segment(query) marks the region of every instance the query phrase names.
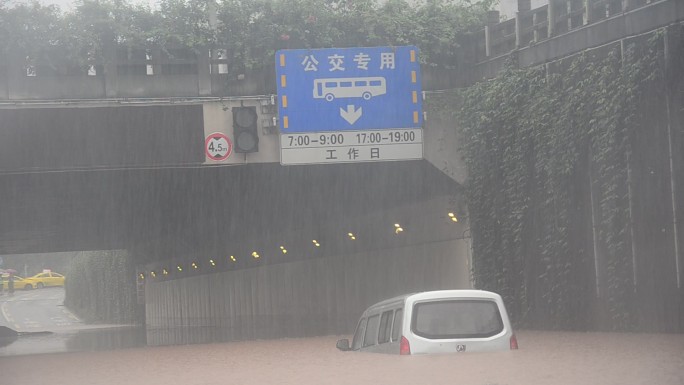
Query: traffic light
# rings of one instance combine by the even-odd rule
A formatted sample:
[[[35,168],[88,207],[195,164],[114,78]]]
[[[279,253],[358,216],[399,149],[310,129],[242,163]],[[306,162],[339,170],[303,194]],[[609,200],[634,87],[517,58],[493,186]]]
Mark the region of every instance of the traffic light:
[[[256,107],[232,107],[233,123],[233,127],[234,149],[236,153],[249,153],[258,151],[258,144],[259,140],[257,123],[258,119]]]

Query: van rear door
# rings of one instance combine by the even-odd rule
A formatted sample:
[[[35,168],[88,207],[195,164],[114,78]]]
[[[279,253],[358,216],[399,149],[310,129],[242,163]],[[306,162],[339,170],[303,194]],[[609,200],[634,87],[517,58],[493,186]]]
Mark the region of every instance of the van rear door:
[[[469,298],[465,299],[449,298],[434,300],[415,302],[412,309],[410,330],[411,334],[411,354],[495,350],[507,350],[509,346],[510,328],[507,317],[502,317],[502,310],[495,300],[487,298]]]

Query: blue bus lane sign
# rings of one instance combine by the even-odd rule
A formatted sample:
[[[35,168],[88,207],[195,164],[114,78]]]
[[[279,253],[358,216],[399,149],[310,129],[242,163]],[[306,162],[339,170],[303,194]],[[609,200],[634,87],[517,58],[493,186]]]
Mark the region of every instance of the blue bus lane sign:
[[[281,155],[281,163],[285,165],[423,159],[423,122],[421,82],[417,48],[413,46],[377,47],[283,50],[276,52],[276,68]]]

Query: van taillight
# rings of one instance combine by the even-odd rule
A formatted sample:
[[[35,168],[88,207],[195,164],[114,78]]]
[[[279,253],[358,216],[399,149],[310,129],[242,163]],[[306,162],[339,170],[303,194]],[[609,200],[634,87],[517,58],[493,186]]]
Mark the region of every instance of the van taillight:
[[[402,335],[400,342],[400,355],[409,355],[411,354],[409,341],[403,336]]]
[[[514,333],[510,338],[510,349],[513,350],[517,350],[518,348],[518,344],[517,339]]]

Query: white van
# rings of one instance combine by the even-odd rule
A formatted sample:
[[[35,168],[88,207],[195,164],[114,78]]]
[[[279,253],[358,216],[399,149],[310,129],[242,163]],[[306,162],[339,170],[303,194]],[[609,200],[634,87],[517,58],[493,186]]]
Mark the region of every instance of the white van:
[[[346,338],[337,342],[337,348],[344,351],[355,350],[406,355],[413,354],[484,351],[510,350],[519,348],[501,296],[492,292],[476,290],[445,290],[410,294],[386,300],[369,307],[362,315],[357,325],[351,346]]]

